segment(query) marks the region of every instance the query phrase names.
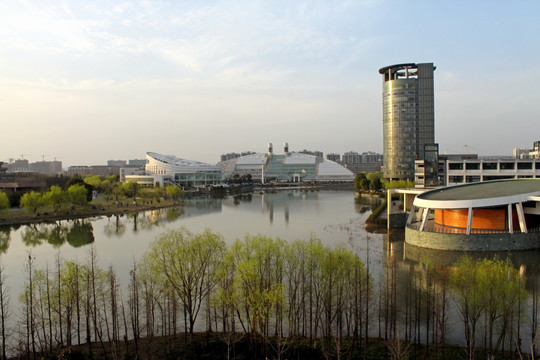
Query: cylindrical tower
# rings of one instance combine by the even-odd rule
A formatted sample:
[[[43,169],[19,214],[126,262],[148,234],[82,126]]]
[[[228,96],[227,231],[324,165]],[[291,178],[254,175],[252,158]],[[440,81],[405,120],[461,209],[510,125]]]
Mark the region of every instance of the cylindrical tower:
[[[424,144],[434,144],[434,96],[433,73],[436,68],[432,63],[424,63],[420,64],[409,63],[388,66],[378,70],[383,79],[383,135],[384,177],[388,179],[414,179],[414,160],[424,158]]]

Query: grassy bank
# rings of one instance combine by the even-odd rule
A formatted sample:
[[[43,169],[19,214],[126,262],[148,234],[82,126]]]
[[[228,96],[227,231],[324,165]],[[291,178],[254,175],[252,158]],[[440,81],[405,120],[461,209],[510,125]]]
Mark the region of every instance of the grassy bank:
[[[11,209],[0,214],[0,225],[20,225],[39,222],[49,222],[53,221],[77,219],[100,216],[112,215],[122,213],[134,213],[144,211],[181,205],[184,203],[180,200],[148,199],[139,199],[135,201],[132,199],[112,200],[108,200],[104,197],[99,197],[83,207],[76,207],[66,204],[62,205],[56,212],[51,206],[44,206],[39,208],[35,214],[28,212],[21,208]]]

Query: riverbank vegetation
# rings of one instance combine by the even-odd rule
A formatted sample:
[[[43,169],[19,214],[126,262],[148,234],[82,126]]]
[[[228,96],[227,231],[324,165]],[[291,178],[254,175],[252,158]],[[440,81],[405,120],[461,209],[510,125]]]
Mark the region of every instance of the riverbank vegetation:
[[[23,194],[17,201],[20,209],[10,209],[9,197],[4,193],[0,191],[0,223],[7,224],[64,219],[69,219],[131,211],[141,211],[145,209],[155,208],[176,205],[184,196],[184,191],[179,187],[167,184],[163,187],[142,187],[134,182],[121,183],[116,176],[105,177],[98,175],[89,175],[83,178],[76,176],[68,180],[63,187],[54,184],[45,192],[31,191]]]
[[[354,181],[354,186],[357,192],[364,193],[375,193],[380,192],[383,190],[403,188],[412,188],[415,186],[414,181],[398,180],[388,181],[383,178],[382,172],[373,172],[369,173],[363,172],[364,173],[357,174]]]
[[[278,238],[248,235],[228,245],[220,234],[208,230],[195,234],[183,228],[164,233],[153,242],[144,257],[133,261],[126,284],[121,284],[115,267],[100,268],[94,246],[89,246],[87,260],[83,262],[63,258],[58,254],[54,263],[37,269],[31,252],[25,262],[25,291],[18,295],[18,305],[8,302],[8,289],[4,287],[6,272],[0,265],[0,342],[4,354],[15,358],[110,359],[200,358],[243,359],[274,359],[297,358],[322,359],[392,359],[424,358],[429,359],[520,358],[520,342],[527,337],[531,342],[531,354],[535,354],[537,306],[526,306],[525,279],[509,260],[463,258],[451,268],[436,267],[428,262],[407,268],[399,267],[395,258],[388,256],[380,279],[374,279],[368,262],[364,263],[358,253],[345,246],[326,247],[316,238],[287,242]],[[466,346],[461,348],[448,344],[449,317],[452,310],[465,335]],[[530,332],[520,333],[528,320]],[[533,304],[537,303],[538,292],[533,292]]]

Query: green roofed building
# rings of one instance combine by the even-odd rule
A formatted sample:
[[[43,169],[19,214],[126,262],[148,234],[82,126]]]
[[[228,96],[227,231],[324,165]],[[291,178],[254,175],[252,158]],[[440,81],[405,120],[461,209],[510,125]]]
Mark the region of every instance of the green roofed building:
[[[351,171],[339,164],[319,156],[309,154],[294,152],[289,152],[287,143],[284,147],[284,153],[280,155],[273,153],[272,144],[269,144],[267,153],[260,153],[252,154],[224,161],[219,163],[226,179],[231,178],[237,175],[241,176],[249,174],[253,180],[257,180],[265,183],[270,182],[350,182],[354,181],[355,175]]]

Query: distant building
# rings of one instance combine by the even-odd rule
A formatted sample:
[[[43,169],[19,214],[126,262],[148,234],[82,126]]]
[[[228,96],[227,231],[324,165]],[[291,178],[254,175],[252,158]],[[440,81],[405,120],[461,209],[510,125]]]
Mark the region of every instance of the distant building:
[[[25,159],[19,159],[12,161],[10,159],[10,163],[4,164],[4,167],[8,170],[5,172],[9,173],[26,172],[31,172],[29,161]]]
[[[533,145],[533,149],[529,152],[529,158],[532,159],[540,159],[540,141],[535,141]]]
[[[220,156],[220,160],[221,162],[229,160],[243,156],[252,155],[250,154],[255,154],[254,152],[250,151],[245,151],[247,152],[238,153],[234,152],[225,154],[223,154]]]
[[[75,175],[85,176],[88,175],[99,175],[104,176],[119,175],[121,167],[119,166],[97,165],[91,166],[70,166],[68,169],[68,174],[72,176]]]
[[[407,63],[384,67],[379,70],[383,81],[383,133],[384,177],[388,179],[414,179],[414,161],[423,159],[424,144],[435,144],[434,133],[434,87],[433,74],[436,68],[432,63]]]
[[[124,174],[125,181],[135,181],[140,184],[147,185],[154,185],[158,184],[162,186],[168,183],[180,186],[201,187],[211,185],[219,185],[222,181],[222,172],[219,166],[179,158],[173,155],[165,155],[152,152],[146,152],[146,164],[144,173],[137,173],[130,175]]]
[[[6,173],[8,172],[0,171],[0,190],[7,191],[30,191],[28,190],[44,191],[47,186],[46,180],[46,176],[43,174],[24,172]]]
[[[304,149],[298,152],[302,154],[312,155],[318,157],[323,157],[323,152],[319,151],[312,151]]]
[[[513,151],[513,158],[516,159],[540,159],[540,141],[534,141],[532,149],[526,148],[514,148]]]
[[[271,142],[268,146],[268,152],[248,155],[221,162],[217,165],[221,166],[226,179],[236,176],[250,175],[253,180],[264,183],[269,182],[297,182],[312,181],[317,182],[340,181],[353,181],[355,176],[354,173],[337,163],[316,155],[308,154],[304,152],[290,152],[287,142],[284,145],[284,153],[280,155],[274,153]]]
[[[330,153],[326,155],[326,158],[331,161],[338,162],[336,163],[341,163],[341,155],[339,154],[334,153]]]
[[[144,168],[147,162],[145,159],[132,159],[128,161],[128,166],[131,167],[139,167]]]
[[[49,175],[62,173],[63,169],[62,168],[62,161],[58,161],[54,160],[56,161],[43,161],[32,163],[31,162],[30,167],[31,171],[37,172],[43,174],[49,174]]]
[[[108,166],[123,166],[127,165],[127,164],[126,160],[108,160],[107,163]]]
[[[529,153],[531,150],[527,148],[514,148],[513,151],[513,158],[516,159],[526,159],[529,157]]]
[[[357,174],[364,172],[380,172],[383,164],[383,155],[372,152],[365,152],[361,154],[357,152],[350,151],[343,154],[341,158],[341,164],[354,173]]]

